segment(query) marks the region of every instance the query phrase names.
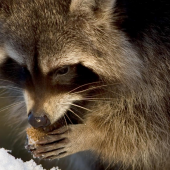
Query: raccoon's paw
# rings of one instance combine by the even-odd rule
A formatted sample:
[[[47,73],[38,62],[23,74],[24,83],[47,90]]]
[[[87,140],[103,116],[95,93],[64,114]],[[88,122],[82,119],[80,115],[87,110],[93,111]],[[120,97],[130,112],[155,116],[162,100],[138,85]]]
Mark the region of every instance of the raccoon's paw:
[[[33,155],[36,157],[43,159],[55,159],[64,157],[77,152],[81,151],[82,141],[83,141],[81,135],[79,135],[83,133],[84,125],[69,125],[53,131],[51,132],[36,143],[37,145],[36,149],[33,151]]]

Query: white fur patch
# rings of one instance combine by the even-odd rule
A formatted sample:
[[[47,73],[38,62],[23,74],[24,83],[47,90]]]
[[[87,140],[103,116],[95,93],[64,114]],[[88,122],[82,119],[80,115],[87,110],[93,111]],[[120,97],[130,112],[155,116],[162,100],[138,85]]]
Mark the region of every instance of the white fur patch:
[[[51,60],[47,60],[47,62],[43,61],[40,61],[40,65],[41,69],[44,74],[48,74],[51,70],[56,69],[63,66],[70,65],[74,65],[80,63],[81,63],[88,67],[93,68],[95,64],[96,65],[97,65],[96,61],[97,62],[95,57],[84,53],[83,52],[75,51],[70,52],[72,53],[68,53],[64,55],[60,58],[56,60],[56,58],[55,57],[52,58],[51,56]],[[53,59],[54,58],[54,61]]]
[[[27,115],[31,109],[32,110],[34,103],[34,102],[31,98],[29,94],[25,89],[24,92],[23,92],[26,105],[27,111]]]
[[[6,54],[4,49],[2,48],[0,48],[0,63],[4,63],[3,62],[6,58]]]
[[[9,57],[16,61],[16,62],[20,64],[24,64],[24,60],[23,56],[20,55],[22,54],[20,54],[14,49],[9,45],[6,45],[5,48],[7,53]]]
[[[45,102],[43,108],[46,113],[48,113],[49,118],[52,124],[53,123],[57,121],[57,120],[63,116],[64,116],[64,115],[67,111],[68,110],[69,110],[72,105],[74,101],[79,100],[83,99],[82,98],[79,94],[62,94],[52,97]]]

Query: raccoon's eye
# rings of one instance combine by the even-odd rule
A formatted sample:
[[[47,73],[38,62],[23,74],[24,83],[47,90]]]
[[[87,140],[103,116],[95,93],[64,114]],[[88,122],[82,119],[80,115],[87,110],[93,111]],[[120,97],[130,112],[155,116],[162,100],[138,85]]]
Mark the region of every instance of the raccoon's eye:
[[[52,84],[66,84],[64,85],[68,84],[67,85],[72,82],[73,79],[76,75],[76,66],[72,65],[69,66],[68,65],[58,68],[57,69],[52,71],[48,74],[50,79],[52,80]]]
[[[57,70],[55,74],[58,75],[65,75],[69,72],[70,68],[69,66],[65,66]]]

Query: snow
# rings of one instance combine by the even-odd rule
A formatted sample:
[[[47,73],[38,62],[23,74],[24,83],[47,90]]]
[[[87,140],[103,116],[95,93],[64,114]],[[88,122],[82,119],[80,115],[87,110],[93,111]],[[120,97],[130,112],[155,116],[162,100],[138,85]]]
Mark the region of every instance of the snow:
[[[4,149],[5,148],[0,148],[0,170],[46,170],[40,165],[38,165],[32,160],[25,162],[24,162],[20,159],[14,159],[16,158],[9,154],[9,152],[11,152]],[[50,169],[52,170],[60,170],[57,167],[55,168]]]

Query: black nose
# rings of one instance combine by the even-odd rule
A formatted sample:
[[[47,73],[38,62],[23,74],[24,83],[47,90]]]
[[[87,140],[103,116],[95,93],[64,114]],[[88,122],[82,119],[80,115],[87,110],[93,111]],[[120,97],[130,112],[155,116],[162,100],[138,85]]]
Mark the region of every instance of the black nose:
[[[38,117],[35,117],[33,114],[33,112],[30,112],[28,116],[28,121],[34,128],[45,127],[50,125],[51,123],[47,116],[46,115]]]

